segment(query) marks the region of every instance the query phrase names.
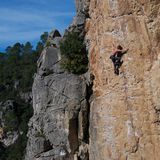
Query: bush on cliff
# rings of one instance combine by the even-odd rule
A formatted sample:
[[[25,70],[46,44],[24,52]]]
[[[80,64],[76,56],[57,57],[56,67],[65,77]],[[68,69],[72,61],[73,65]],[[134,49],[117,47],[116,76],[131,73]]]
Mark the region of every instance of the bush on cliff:
[[[81,74],[86,72],[88,68],[88,59],[86,49],[85,43],[84,45],[83,41],[83,37],[80,37],[78,33],[72,32],[70,33],[68,33],[65,37],[64,35],[64,39],[60,44],[60,48],[62,56],[62,59],[61,64],[62,68],[70,72],[71,73],[77,74]]]

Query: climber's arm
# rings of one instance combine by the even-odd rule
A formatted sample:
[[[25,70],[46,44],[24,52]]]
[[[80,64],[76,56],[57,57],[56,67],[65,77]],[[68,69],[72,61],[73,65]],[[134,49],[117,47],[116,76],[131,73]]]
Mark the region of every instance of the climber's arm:
[[[116,56],[117,52],[117,51],[118,50],[114,51],[112,55],[115,56]]]
[[[126,54],[127,53],[129,49],[127,49],[121,52],[124,54]]]

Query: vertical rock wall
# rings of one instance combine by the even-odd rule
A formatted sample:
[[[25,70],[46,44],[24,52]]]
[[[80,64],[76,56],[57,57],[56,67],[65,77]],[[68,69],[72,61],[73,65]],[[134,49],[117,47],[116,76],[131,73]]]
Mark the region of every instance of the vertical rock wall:
[[[90,2],[89,11],[90,19],[87,19],[86,24],[87,39],[89,48],[90,71],[95,77],[93,88],[93,100],[91,104],[90,127],[90,160],[160,160],[160,154],[159,150],[160,142],[160,0],[91,0]],[[120,75],[118,76],[114,74],[113,65],[109,57],[118,43],[127,48],[129,48],[129,52],[123,57],[124,62],[120,70]]]

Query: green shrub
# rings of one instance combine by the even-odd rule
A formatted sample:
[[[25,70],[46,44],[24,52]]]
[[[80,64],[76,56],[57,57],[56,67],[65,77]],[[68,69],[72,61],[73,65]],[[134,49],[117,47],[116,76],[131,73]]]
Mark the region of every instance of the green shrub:
[[[14,111],[11,110],[7,112],[4,117],[5,121],[5,127],[6,125],[5,130],[6,132],[11,131],[17,130],[18,126],[18,120],[14,112]]]
[[[4,119],[5,119],[5,126],[6,124],[5,132],[10,131],[18,130],[23,133],[22,134],[21,133],[15,143],[10,146],[4,149],[2,144],[0,144],[0,160],[20,160],[24,159],[25,150],[27,142],[27,141],[28,121],[33,114],[33,110],[31,105],[30,104],[26,104],[24,101],[19,99],[20,100],[15,100],[19,102],[15,104],[17,105],[16,106],[14,110],[10,110],[6,112]]]
[[[0,102],[4,102],[8,100],[14,100],[15,105],[13,110],[7,110],[3,113],[4,125],[5,125],[4,129],[5,133],[11,131],[11,132],[15,131],[19,131],[19,136],[15,143],[8,147],[4,147],[2,143],[0,143],[0,160],[20,160],[24,159],[25,150],[27,142],[28,121],[33,114],[33,109],[31,105],[20,98],[20,93],[30,92],[32,87],[34,73],[36,72],[37,66],[37,60],[40,54],[43,49],[46,42],[48,35],[47,31],[41,36],[41,40],[37,43],[36,50],[34,50],[30,42],[23,44],[17,43],[12,46],[7,47],[5,52],[0,54]],[[18,81],[17,87],[15,87],[15,82]],[[4,109],[0,106],[1,113]]]
[[[83,42],[83,38],[79,36],[79,34],[74,32],[70,32],[72,33],[69,33],[65,36],[63,41],[60,44],[60,48],[62,56],[61,67],[70,72],[70,73],[79,74],[85,73],[87,70],[88,64],[88,60],[87,53],[85,48],[86,48]]]

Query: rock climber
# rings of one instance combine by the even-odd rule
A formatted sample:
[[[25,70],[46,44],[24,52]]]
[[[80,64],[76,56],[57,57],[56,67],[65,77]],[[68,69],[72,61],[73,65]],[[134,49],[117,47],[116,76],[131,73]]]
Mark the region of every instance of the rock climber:
[[[124,50],[122,46],[120,45],[118,45],[116,51],[114,51],[112,55],[111,54],[110,58],[112,61],[114,65],[114,73],[117,75],[119,75],[119,69],[123,63],[122,56],[127,53],[129,49]]]

